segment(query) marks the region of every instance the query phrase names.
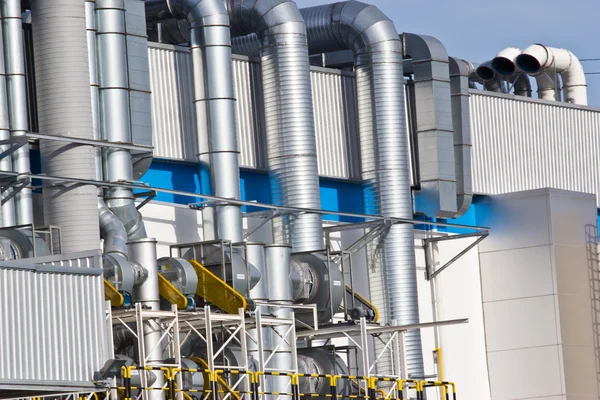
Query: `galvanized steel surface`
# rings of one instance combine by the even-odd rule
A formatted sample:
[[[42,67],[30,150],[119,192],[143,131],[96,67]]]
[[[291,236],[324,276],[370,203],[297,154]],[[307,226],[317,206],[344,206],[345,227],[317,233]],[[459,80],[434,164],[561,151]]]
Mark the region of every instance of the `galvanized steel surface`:
[[[4,44],[3,33],[0,24],[0,141],[5,141],[10,139],[10,126],[9,109],[7,93],[7,81],[4,57]],[[1,207],[1,225],[3,227],[16,225],[16,220],[14,199],[8,199]],[[9,171],[13,171],[12,158],[11,154],[7,154],[0,162],[0,170]],[[10,145],[0,146],[0,152],[3,152],[10,148]]]
[[[55,0],[51,5],[42,0],[32,1],[33,36],[36,65],[36,80],[40,131],[49,135],[59,135],[89,139],[93,139],[93,125],[86,29],[86,18],[84,4],[81,0]],[[99,248],[97,189],[92,186],[44,186],[44,214],[47,224],[61,226],[61,250],[66,253]],[[95,150],[92,146],[74,146],[55,141],[41,140],[40,144],[42,168],[47,175],[87,179],[96,179]]]
[[[99,371],[108,357],[108,346],[105,326],[103,281],[99,251],[62,256],[54,256],[1,263],[0,268],[0,383],[4,387],[7,383],[17,390],[30,390],[36,385],[50,386],[93,387],[94,372]]]
[[[193,133],[195,121],[192,103],[192,72],[191,57],[188,48],[151,43],[149,49],[152,93],[152,116],[155,151],[154,156],[160,158],[196,162],[197,139]],[[319,175],[336,178],[360,180],[360,170],[354,78],[352,73],[331,69],[311,67],[311,75]],[[265,125],[260,66],[258,62],[247,57],[233,55],[233,74],[236,103],[236,113],[241,167],[266,170]]]
[[[374,6],[359,2],[349,1],[323,6],[319,6],[300,10],[307,24],[310,52],[314,53],[350,49],[354,51],[361,155],[361,171],[365,192],[365,208],[367,212],[402,218],[413,218],[413,204],[411,195],[405,111],[402,43],[392,21]],[[371,267],[384,270],[388,312],[384,317],[387,323],[410,324],[419,322],[419,313],[412,225],[397,224],[392,226],[377,245],[382,249],[382,260]],[[419,331],[409,331],[406,336],[406,358],[405,369],[410,374],[423,375],[423,358]],[[385,374],[390,372],[390,365],[378,365],[378,373]]]
[[[600,152],[600,110],[574,106],[568,106],[564,103],[520,98],[477,91],[471,91],[471,117],[473,148],[473,163],[472,167],[474,192],[482,194],[499,194],[548,187],[596,194],[600,200],[600,161],[597,156]]]
[[[309,61],[307,47],[306,26],[296,4],[290,0],[248,0],[227,0],[227,4],[233,31],[242,35],[256,33],[259,42],[265,117],[268,168],[271,185],[271,200],[273,204],[307,208],[320,208],[320,195]],[[273,225],[274,242],[280,244],[291,243],[294,252],[316,251],[324,249],[321,216],[316,214],[307,213],[299,215],[277,218]]]
[[[2,27],[4,34],[4,46],[7,88],[7,95],[9,107],[11,136],[23,136],[28,130],[27,95],[25,71],[21,0],[1,0],[0,5],[0,14],[2,18]],[[23,188],[15,197],[16,224],[21,225],[33,223],[33,215],[32,194],[30,188]],[[29,145],[26,144],[14,152],[12,156],[13,170],[19,173],[30,173],[30,162]]]

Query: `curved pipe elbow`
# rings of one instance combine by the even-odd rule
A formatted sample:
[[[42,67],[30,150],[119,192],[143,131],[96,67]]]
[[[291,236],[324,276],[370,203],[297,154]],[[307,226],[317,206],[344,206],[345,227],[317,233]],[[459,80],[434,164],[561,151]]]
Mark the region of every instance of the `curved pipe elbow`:
[[[190,22],[191,28],[196,28],[200,26],[225,26],[229,27],[229,16],[223,0],[165,0],[173,17],[177,19],[186,19]]]
[[[120,253],[127,257],[127,241],[128,239],[126,230],[123,224],[119,218],[109,210],[102,198],[98,198],[98,202],[99,220],[101,236],[104,240],[104,253]]]
[[[587,88],[585,76],[583,68],[577,57],[570,51],[566,49],[549,47],[541,44],[534,44],[525,49],[515,60],[519,68],[535,77],[538,82],[538,86],[542,85],[542,91],[538,90],[541,95],[544,91],[549,92],[553,90],[557,83],[552,78],[555,72],[561,76],[565,93],[565,101],[569,103],[587,105]],[[549,77],[543,78],[544,75],[549,75]],[[552,81],[552,88],[549,81]]]
[[[511,76],[521,71],[515,62],[516,57],[521,53],[521,49],[513,47],[509,47],[499,52],[491,61],[491,66],[497,74],[504,76]]]
[[[142,239],[147,237],[144,223],[141,215],[135,206],[134,201],[115,205],[111,205],[109,209],[121,222],[126,232],[128,241],[139,239]]]

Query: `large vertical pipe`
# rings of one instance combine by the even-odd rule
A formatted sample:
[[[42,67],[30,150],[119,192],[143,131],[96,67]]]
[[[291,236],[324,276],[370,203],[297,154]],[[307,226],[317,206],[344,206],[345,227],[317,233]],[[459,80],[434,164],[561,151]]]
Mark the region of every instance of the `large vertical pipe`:
[[[320,195],[309,62],[307,48],[306,25],[295,3],[290,0],[226,0],[233,31],[240,35],[257,34],[260,53],[264,100],[268,166],[271,185],[271,199],[274,204],[313,209],[320,208]],[[317,214],[305,213],[278,219],[274,224],[274,243],[291,243],[294,252],[318,251],[324,248],[321,216]],[[241,41],[240,51],[246,48]]]
[[[254,287],[250,290],[249,295],[252,300],[257,301],[267,302],[269,297],[268,292],[269,288],[268,283],[269,276],[266,269],[265,250],[265,245],[262,243],[254,243],[248,242],[246,245],[246,262],[253,266],[261,274],[261,278]],[[248,333],[251,339],[248,342],[248,353],[253,364],[258,368],[259,366],[260,355],[258,352],[258,334],[257,329],[249,329]],[[263,348],[263,360],[267,359],[269,355],[269,343],[270,328],[262,328]],[[257,306],[255,312],[265,315],[269,313],[268,307],[264,306]],[[269,379],[265,383],[268,387],[262,388],[262,391],[271,392]]]
[[[97,0],[96,4],[99,87],[99,94],[101,109],[101,125],[102,137],[112,143],[132,143],[129,92],[128,88],[127,53],[125,30],[125,7],[124,0]],[[122,221],[130,239],[137,239],[146,237],[144,224],[140,214],[136,208],[132,190],[124,188],[110,188],[106,194],[106,202],[108,207]],[[111,148],[104,151],[107,180],[113,182],[133,180],[133,170],[131,154],[129,150]]]
[[[31,5],[33,28],[34,53],[36,61],[36,82],[40,131],[46,134],[89,139],[93,139],[93,129],[85,14],[85,3],[80,0],[54,0],[50,3],[42,0],[34,0]],[[47,224],[61,226],[61,250],[66,253],[99,248],[99,235],[96,187],[66,184],[61,186],[47,185],[44,189],[44,213]],[[95,163],[95,149],[91,146],[75,145],[43,139],[40,144],[43,171],[49,175],[92,180],[96,178]]]
[[[292,248],[287,245],[276,245],[265,245],[265,267],[268,278],[267,284],[268,288],[269,302],[277,304],[289,305],[293,304],[293,294],[290,276],[291,270],[291,254]],[[270,333],[271,338],[268,342],[271,352],[275,351],[270,364],[265,367],[282,371],[290,372],[293,367],[291,348],[289,341],[289,337],[285,338],[285,334],[289,327],[288,325],[282,325],[280,326],[275,326]],[[289,387],[289,378],[274,377],[271,381],[271,390],[274,392],[286,392],[286,387]],[[294,314],[292,309],[285,307],[279,307],[275,306],[271,308],[271,313],[277,318],[293,319]],[[275,348],[280,341],[282,343],[276,351]]]
[[[95,0],[86,0],[85,4],[86,12],[86,25],[88,49],[88,59],[90,74],[90,86],[92,110],[93,130],[93,135],[95,140],[101,140],[99,97],[99,90],[97,60],[97,43],[96,36],[97,34],[96,23]],[[98,203],[99,221],[101,237],[104,239],[104,253],[120,253],[127,258],[127,233],[121,221],[109,210],[104,201],[103,196],[103,190],[98,188]],[[103,181],[103,174],[102,151],[100,147],[95,148],[94,160],[96,168],[96,181]]]
[[[127,243],[130,262],[141,266],[147,273],[147,277],[141,284],[136,286],[132,294],[133,300],[142,304],[142,306],[151,310],[160,310],[160,297],[158,285],[158,271],[156,247],[156,240],[152,238],[145,238],[133,240]],[[144,331],[144,345],[146,352],[146,357],[145,364],[150,365],[162,362],[164,357],[163,352],[163,347],[160,343],[160,339],[163,331],[158,320],[150,319],[145,322],[143,329]],[[162,372],[158,373],[153,372],[157,379],[150,386],[154,388],[160,388],[156,394],[152,390],[152,398],[156,400],[165,399],[162,389],[164,385],[164,376]]]
[[[239,156],[236,132],[235,104],[231,55],[230,24],[229,16],[222,0],[151,0],[146,2],[147,19],[152,21],[167,18],[187,19],[190,24],[190,40],[194,72],[194,101],[197,123],[197,133],[199,144],[199,152],[200,172],[203,178],[210,178],[210,190],[212,195],[225,198],[240,199]],[[215,206],[217,238],[241,243],[243,237],[241,207],[234,205],[220,204]],[[210,230],[205,230],[205,240],[208,232],[210,239]]]
[[[27,97],[25,72],[21,4],[21,0],[0,0],[0,13],[2,17],[2,25],[4,44],[4,58],[6,69],[6,80],[11,136],[16,137],[25,135],[28,130]],[[15,197],[16,224],[21,225],[33,224],[33,210],[31,189],[25,188],[18,193]],[[19,173],[26,174],[30,173],[30,163],[29,146],[26,144],[13,153],[12,162],[14,171]]]
[[[4,55],[4,42],[2,29],[0,29],[0,115],[0,140],[4,141],[10,139],[11,135],[10,131],[9,108],[7,94],[6,73]],[[9,199],[2,207],[1,218],[2,216],[2,225],[3,227],[16,225],[16,218],[13,198]],[[0,162],[0,170],[5,171],[13,171],[12,160],[12,155],[7,155]],[[0,151],[6,151],[10,146],[6,145],[0,147]]]
[[[404,98],[404,84],[402,44],[392,21],[374,6],[355,1],[349,1],[300,10],[307,24],[309,48],[312,54],[349,49],[354,51],[361,151],[362,176],[365,188],[365,205],[378,214],[391,217],[413,218],[413,207],[410,185]],[[397,224],[392,226],[379,245],[382,257],[372,266],[383,274],[387,297],[386,304],[375,304],[383,308],[387,305],[386,323],[399,324],[411,324],[419,321],[419,313],[414,246],[414,236],[412,224]],[[423,376],[423,359],[420,332],[416,330],[406,333],[406,368],[411,375]]]

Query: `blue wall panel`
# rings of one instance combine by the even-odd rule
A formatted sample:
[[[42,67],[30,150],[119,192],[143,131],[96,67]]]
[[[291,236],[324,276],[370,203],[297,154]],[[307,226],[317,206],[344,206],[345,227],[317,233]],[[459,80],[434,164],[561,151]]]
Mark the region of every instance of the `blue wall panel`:
[[[362,184],[353,182],[320,178],[321,209],[329,211],[333,211],[362,214],[369,214],[375,211],[362,200],[376,197],[364,192]],[[185,191],[200,194],[202,187],[202,180],[198,166],[193,164],[177,163],[155,159],[146,174],[142,177],[141,181],[155,187]],[[271,203],[269,179],[267,173],[245,170],[241,170],[240,174],[241,194],[242,199],[246,201],[256,201],[262,203]],[[436,220],[440,222],[447,222],[468,225],[477,225],[477,205],[478,197],[476,196],[474,203],[465,215],[455,220]],[[159,193],[155,200],[180,204],[187,204],[200,201],[202,199],[187,196]],[[324,216],[324,220],[347,222],[361,222],[359,218],[342,217],[335,215]],[[418,229],[431,230],[435,228],[425,222],[434,220],[421,217],[416,217],[424,221],[424,225],[417,225]],[[438,230],[456,233],[464,233],[469,231],[467,230],[444,228],[437,228]],[[253,207],[244,207],[245,212],[259,211],[260,209]]]

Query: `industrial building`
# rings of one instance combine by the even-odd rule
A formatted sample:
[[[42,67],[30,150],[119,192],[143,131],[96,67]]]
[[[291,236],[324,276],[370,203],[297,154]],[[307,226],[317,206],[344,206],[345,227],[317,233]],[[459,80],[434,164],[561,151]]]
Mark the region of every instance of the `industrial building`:
[[[301,9],[290,0],[0,0],[0,170],[2,193],[0,240],[0,399],[284,400],[339,399],[591,400],[600,398],[600,267],[598,263],[598,210],[600,206],[600,110],[587,105],[585,73],[575,54],[547,43],[497,50],[497,56],[479,64],[448,55],[441,38],[403,31],[374,5],[354,0]]]

